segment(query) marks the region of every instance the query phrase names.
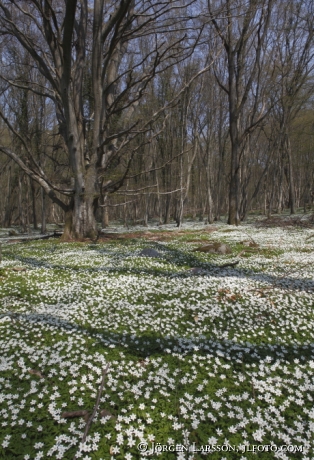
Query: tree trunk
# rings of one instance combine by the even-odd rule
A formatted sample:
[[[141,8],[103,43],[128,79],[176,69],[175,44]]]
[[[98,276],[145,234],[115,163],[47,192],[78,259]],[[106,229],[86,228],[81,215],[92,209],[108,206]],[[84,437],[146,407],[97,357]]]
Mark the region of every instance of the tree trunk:
[[[46,195],[44,190],[42,187],[41,192],[41,199],[42,197],[41,204],[41,234],[45,234],[46,232]]]
[[[149,213],[149,206],[150,194],[148,193],[149,194],[145,194],[144,207],[143,225],[146,227],[148,227]]]
[[[23,211],[22,194],[22,186],[21,173],[19,173],[18,180],[18,203],[19,223],[21,233],[26,231],[24,215]]]
[[[212,194],[212,190],[210,172],[211,159],[210,154],[209,147],[206,154],[207,156],[206,169],[206,195],[207,219],[209,224],[213,223],[214,219],[214,204]]]
[[[165,212],[164,220],[164,224],[169,224],[170,220],[170,214],[172,198],[172,194],[170,192],[167,196],[166,194]]]
[[[66,212],[65,227],[63,237],[64,240],[69,240],[89,238],[94,239],[97,237],[98,233],[97,224],[95,214],[98,204],[98,192],[96,189],[96,185],[95,174],[93,173],[92,164],[87,170],[85,175],[82,174],[77,176],[75,183],[75,194],[73,196]]]
[[[106,194],[104,194],[102,200],[102,227],[105,228],[109,226],[109,215],[107,203],[108,199],[108,195]]]
[[[276,212],[279,214],[281,214],[284,207],[283,202],[283,185],[281,182],[279,190],[278,203]]]
[[[97,237],[98,233],[97,225],[95,217],[95,203],[93,197],[88,196],[88,194],[84,193],[81,195],[76,195],[72,200],[65,214],[65,226],[62,240],[66,241],[73,240],[78,240],[86,238],[94,239]]]
[[[240,176],[239,178],[240,168],[238,150],[238,145],[237,138],[231,135],[231,169],[229,191],[229,204],[228,225],[239,225],[240,220],[239,215],[239,203],[240,181]]]
[[[11,226],[12,212],[12,202],[11,198],[12,194],[11,185],[11,164],[8,169],[7,186],[7,194],[5,198],[4,211],[4,219],[3,226],[5,227],[9,227]]]
[[[295,195],[294,178],[292,160],[291,147],[290,140],[288,134],[286,134],[285,145],[286,143],[286,148],[288,163],[288,168],[289,174],[288,172],[289,182],[289,200],[290,214],[295,214]]]
[[[240,221],[239,214],[239,204],[240,182],[240,164],[239,151],[240,147],[239,142],[239,134],[240,116],[237,104],[237,97],[238,97],[235,74],[235,53],[229,49],[228,56],[229,87],[229,132],[231,144],[231,168],[230,173],[229,196],[229,202],[228,225],[238,225]]]
[[[38,228],[37,218],[36,205],[36,195],[35,182],[30,177],[30,183],[32,202],[32,206],[33,222],[33,226],[34,230],[37,230]]]
[[[25,214],[26,224],[27,233],[29,234],[31,233],[30,224],[30,214],[29,209],[30,211],[29,194],[29,189],[28,179],[26,175],[24,177],[25,182],[26,198],[26,210]]]

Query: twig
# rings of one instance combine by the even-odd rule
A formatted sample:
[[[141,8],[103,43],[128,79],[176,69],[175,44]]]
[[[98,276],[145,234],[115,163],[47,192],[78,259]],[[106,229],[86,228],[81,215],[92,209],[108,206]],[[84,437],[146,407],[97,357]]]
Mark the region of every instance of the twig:
[[[105,379],[109,369],[109,362],[104,370],[103,368],[102,375],[102,379],[98,392],[95,405],[93,411],[86,424],[85,430],[80,444],[81,444],[85,443],[87,436],[93,420],[99,407],[101,395],[104,387]],[[78,451],[74,456],[73,460],[77,460],[77,455]]]

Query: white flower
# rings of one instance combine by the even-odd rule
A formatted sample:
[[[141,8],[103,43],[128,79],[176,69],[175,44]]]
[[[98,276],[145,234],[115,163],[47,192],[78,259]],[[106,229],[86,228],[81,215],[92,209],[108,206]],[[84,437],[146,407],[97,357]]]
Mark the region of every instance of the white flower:
[[[121,433],[120,432],[117,436],[117,442],[119,445],[123,444],[123,434]]]
[[[182,426],[180,423],[174,422],[172,425],[173,429],[175,430],[179,430]]]
[[[262,442],[263,438],[264,434],[265,436],[265,431],[261,429],[259,429],[256,431],[252,433],[254,440],[261,442]]]
[[[133,438],[129,437],[128,440],[128,445],[129,447],[133,447],[136,443],[136,442]]]
[[[192,425],[193,429],[197,429],[199,425],[200,421],[198,420],[193,420]]]
[[[207,441],[209,445],[213,445],[217,444],[218,439],[214,437],[212,437],[208,438],[208,441]]]

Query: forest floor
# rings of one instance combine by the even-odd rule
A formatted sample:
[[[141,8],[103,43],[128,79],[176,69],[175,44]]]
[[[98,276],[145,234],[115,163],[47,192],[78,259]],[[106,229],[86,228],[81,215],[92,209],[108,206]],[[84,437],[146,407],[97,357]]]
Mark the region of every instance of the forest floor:
[[[314,459],[314,226],[303,219],[273,221],[254,220],[237,228],[218,223],[209,226],[188,224],[179,231],[172,225],[144,230],[134,229],[124,232],[118,227],[107,230],[97,242],[62,243],[57,239],[10,244],[8,237],[3,242],[0,269],[0,459],[62,459],[133,460],[147,458],[199,460],[208,457],[212,459]],[[218,249],[220,244],[228,247],[227,253],[195,251],[204,247]],[[156,251],[157,257],[143,257],[148,249]]]

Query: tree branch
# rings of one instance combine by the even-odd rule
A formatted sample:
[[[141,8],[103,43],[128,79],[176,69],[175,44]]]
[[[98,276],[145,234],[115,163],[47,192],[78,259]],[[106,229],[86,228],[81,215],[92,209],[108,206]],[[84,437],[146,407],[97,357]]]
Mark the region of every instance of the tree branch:
[[[94,418],[99,407],[101,395],[104,387],[105,379],[109,369],[109,362],[104,370],[103,368],[102,375],[102,379],[98,392],[95,405],[92,413],[86,425],[84,433],[81,442],[81,444],[85,443],[88,433]],[[74,456],[73,460],[77,460],[78,451]]]

